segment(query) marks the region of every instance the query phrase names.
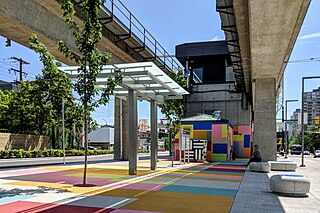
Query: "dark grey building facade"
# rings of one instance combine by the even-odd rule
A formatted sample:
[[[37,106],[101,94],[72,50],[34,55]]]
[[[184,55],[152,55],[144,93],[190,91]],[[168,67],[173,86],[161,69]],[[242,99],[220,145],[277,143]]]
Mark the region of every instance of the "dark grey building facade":
[[[199,113],[213,114],[215,111],[223,118],[227,119],[233,125],[250,125],[251,121],[251,112],[246,97],[244,93],[236,89],[235,77],[228,50],[227,45],[225,41],[213,41],[209,42],[186,43],[176,46],[176,58],[184,65],[188,79],[189,89],[190,95],[185,97],[184,101],[185,117],[193,116]]]

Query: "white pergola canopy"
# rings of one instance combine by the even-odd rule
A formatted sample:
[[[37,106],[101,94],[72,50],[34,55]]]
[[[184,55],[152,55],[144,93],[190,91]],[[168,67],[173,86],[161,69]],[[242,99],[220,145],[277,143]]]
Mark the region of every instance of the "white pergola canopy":
[[[159,103],[163,103],[167,99],[182,99],[183,95],[190,94],[173,80],[165,73],[160,69],[152,62],[140,62],[138,63],[117,64],[111,65],[107,65],[103,66],[103,70],[97,77],[97,85],[102,91],[106,86],[107,82],[107,78],[116,74],[120,72],[123,76],[122,83],[116,86],[114,91],[114,95],[120,98],[124,99],[128,99],[128,91],[132,90],[136,92],[139,99],[148,100],[150,101],[153,100]],[[75,66],[70,67],[60,67],[59,69],[69,74],[69,79],[76,80],[78,77],[79,72],[78,71],[79,67]]]
[[[121,83],[117,85],[114,91],[114,95],[120,98],[127,100],[128,112],[128,125],[130,128],[123,130],[122,124],[118,125],[121,132],[128,131],[129,140],[130,142],[128,146],[129,174],[133,175],[137,174],[137,143],[138,139],[137,132],[137,98],[150,101],[151,131],[151,170],[155,170],[157,163],[158,136],[157,129],[157,104],[162,103],[167,99],[182,99],[183,95],[190,94],[173,80],[153,63],[151,62],[143,62],[141,63],[133,63],[109,65],[103,66],[103,71],[97,75],[97,86],[102,90],[106,88],[107,84],[107,80],[110,76],[114,76],[115,74],[120,73],[123,75],[123,79]],[[74,80],[78,80],[79,71],[79,67],[60,67],[59,69],[69,74],[69,79]],[[122,144],[122,138],[118,142]],[[123,114],[122,110],[119,114]]]

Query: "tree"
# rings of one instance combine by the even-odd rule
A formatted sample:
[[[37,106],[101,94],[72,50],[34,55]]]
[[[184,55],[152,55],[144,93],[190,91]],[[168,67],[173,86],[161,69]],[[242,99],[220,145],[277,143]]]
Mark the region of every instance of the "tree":
[[[171,143],[171,139],[172,135],[173,137],[179,132],[180,128],[180,121],[184,114],[183,104],[183,100],[181,99],[178,99],[174,100],[166,100],[165,103],[160,105],[161,111],[166,116],[167,122],[166,126],[169,133],[169,137],[170,145]],[[177,73],[176,73],[172,71],[169,73],[170,77],[182,87],[187,89],[187,82],[185,78],[184,79],[183,71],[179,69]]]
[[[308,131],[305,131],[304,136],[304,138],[305,150],[309,150],[311,151],[315,150],[320,149],[320,134],[318,131],[318,127],[314,125],[308,128]],[[299,135],[291,137],[289,145],[297,144],[301,144],[302,139],[301,138],[301,132]]]
[[[111,94],[112,96],[115,86],[123,79],[119,73],[114,78],[110,77],[107,80],[106,88],[99,97],[99,93],[96,87],[96,77],[102,70],[103,66],[110,62],[111,55],[107,53],[103,54],[97,49],[97,45],[102,37],[102,25],[98,18],[99,7],[104,4],[105,0],[82,0],[77,5],[79,8],[83,22],[82,24],[78,24],[74,18],[76,11],[75,6],[71,0],[63,0],[61,8],[62,8],[65,21],[75,38],[75,45],[77,48],[77,52],[72,51],[65,42],[61,41],[59,43],[59,50],[68,58],[76,62],[80,67],[78,70],[78,79],[75,85],[75,90],[79,95],[83,105],[84,109],[85,139],[85,164],[84,171],[83,186],[87,185],[86,184],[87,153],[88,139],[88,118],[92,109],[100,104],[106,104],[109,100]]]
[[[31,49],[32,49],[39,54],[40,61],[43,63],[42,75],[36,77],[35,83],[38,89],[37,92],[39,96],[36,101],[42,116],[39,115],[38,126],[42,135],[44,125],[50,123],[47,121],[51,121],[51,137],[52,147],[56,148],[55,132],[55,128],[60,122],[61,124],[62,99],[67,100],[67,103],[75,101],[72,94],[72,85],[66,73],[62,72],[57,68],[62,65],[60,62],[56,62],[55,58],[48,50],[43,43],[40,42],[35,34],[34,34],[29,37],[30,45]],[[75,110],[73,115],[75,116],[73,120],[81,120],[81,119],[77,110]],[[77,107],[73,104],[68,104],[74,109],[73,107]],[[48,117],[50,114],[51,118]]]
[[[10,122],[11,122],[10,111],[10,106],[14,95],[14,91],[12,90],[8,91],[4,91],[0,90],[0,131],[5,132],[9,132]]]

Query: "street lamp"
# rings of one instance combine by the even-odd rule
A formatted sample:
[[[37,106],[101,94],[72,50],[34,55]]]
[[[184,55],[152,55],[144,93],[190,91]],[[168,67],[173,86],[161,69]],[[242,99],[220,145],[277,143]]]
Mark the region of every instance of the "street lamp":
[[[301,163],[300,167],[305,167],[304,162],[304,80],[307,79],[314,79],[318,78],[319,80],[320,76],[312,76],[310,77],[302,77],[302,97],[301,106],[302,104],[301,111],[301,128],[302,134],[301,138],[302,142],[302,156]]]
[[[285,109],[285,119],[284,123],[285,127],[285,136],[284,140],[285,144],[285,158],[287,158],[288,142],[287,126],[287,120],[288,122],[287,117],[287,103],[290,102],[295,102],[299,100],[286,100]]]

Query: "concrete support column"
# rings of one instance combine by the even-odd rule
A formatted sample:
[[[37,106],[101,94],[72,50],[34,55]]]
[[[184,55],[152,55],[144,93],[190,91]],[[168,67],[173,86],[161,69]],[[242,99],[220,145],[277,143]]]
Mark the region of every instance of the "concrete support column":
[[[128,125],[128,102],[123,100],[116,97],[115,98],[115,103],[114,124],[114,159],[117,160],[128,160],[128,147],[129,143],[128,136]]]
[[[276,82],[275,78],[264,78],[254,80],[253,85],[254,98],[253,102],[254,108],[254,123],[253,144],[259,145],[263,155],[263,161],[276,160]]]
[[[136,92],[130,89],[129,91],[128,98],[129,112],[128,110],[129,126],[128,130],[129,134],[129,148],[128,152],[129,162],[129,175],[136,175],[137,173],[137,160],[138,158],[137,153],[138,155],[137,148],[137,143],[138,139],[137,132],[137,99]]]
[[[157,105],[156,101],[152,100],[150,105],[151,123],[151,170],[155,170],[157,166],[157,157],[158,143],[158,139],[157,118]]]

